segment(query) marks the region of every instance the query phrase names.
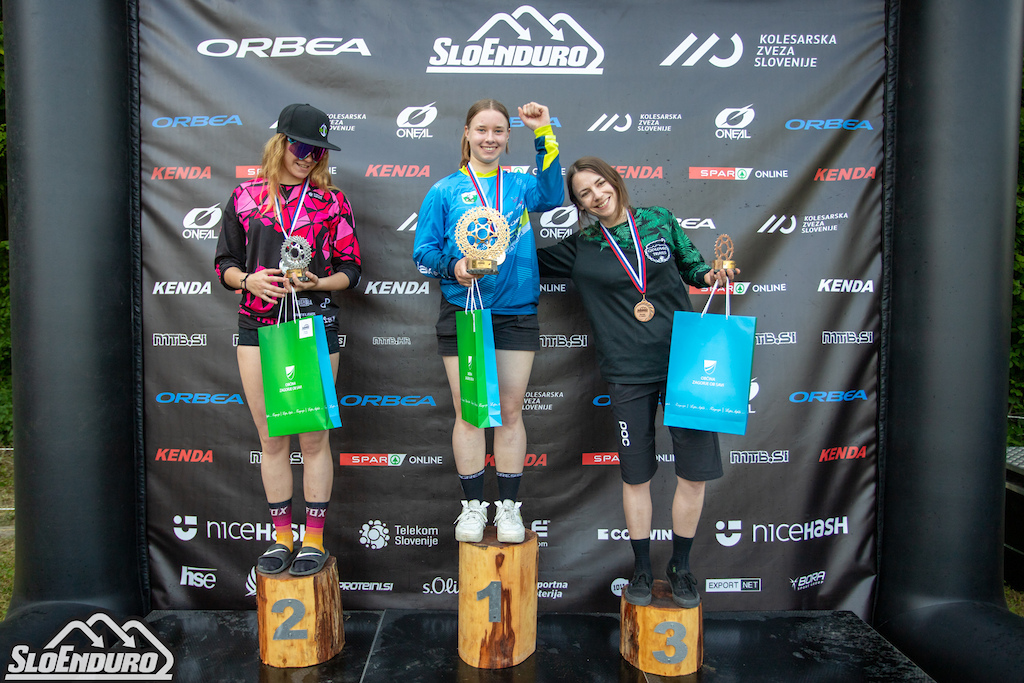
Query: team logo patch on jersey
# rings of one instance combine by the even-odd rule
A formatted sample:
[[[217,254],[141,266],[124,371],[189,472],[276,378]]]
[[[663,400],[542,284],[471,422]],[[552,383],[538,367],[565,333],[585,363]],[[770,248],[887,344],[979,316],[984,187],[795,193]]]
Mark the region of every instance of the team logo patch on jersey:
[[[671,251],[665,239],[662,237],[647,244],[644,248],[645,255],[649,261],[659,264],[667,262],[671,257]]]
[[[464,204],[469,205],[474,205],[477,201],[477,195],[475,191],[471,192],[466,192],[461,195],[461,199]]]

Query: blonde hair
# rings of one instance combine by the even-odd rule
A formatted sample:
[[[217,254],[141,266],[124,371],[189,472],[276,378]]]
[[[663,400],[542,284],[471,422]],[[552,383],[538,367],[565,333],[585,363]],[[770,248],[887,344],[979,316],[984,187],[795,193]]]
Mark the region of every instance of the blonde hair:
[[[493,99],[483,99],[474,103],[469,109],[467,113],[464,130],[461,140],[461,157],[459,168],[466,166],[471,156],[470,145],[465,130],[468,129],[474,117],[482,111],[489,110],[493,110],[498,112],[503,115],[510,129],[511,127],[510,118],[506,107],[501,103]],[[509,147],[507,142],[505,149],[505,153],[509,153]]]
[[[267,141],[264,147],[258,176],[263,178],[266,182],[267,195],[260,212],[274,213],[274,198],[279,196],[281,181],[285,160],[285,152],[287,148],[287,137],[283,134],[277,133]],[[312,167],[308,176],[311,187],[327,191],[334,191],[339,190],[333,183],[328,164],[329,151]]]

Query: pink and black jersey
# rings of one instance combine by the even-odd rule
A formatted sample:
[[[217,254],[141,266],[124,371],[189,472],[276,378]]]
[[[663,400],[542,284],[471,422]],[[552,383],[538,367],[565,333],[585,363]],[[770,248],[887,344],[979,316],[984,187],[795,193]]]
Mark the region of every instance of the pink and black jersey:
[[[357,284],[361,273],[361,261],[352,208],[344,194],[340,190],[332,191],[310,187],[299,207],[302,185],[281,185],[280,221],[272,206],[268,208],[266,183],[262,178],[241,183],[232,193],[224,210],[223,221],[215,256],[215,269],[222,284],[226,287],[223,273],[233,266],[251,274],[267,268],[278,268],[286,230],[307,240],[312,248],[312,259],[308,269],[319,277],[326,277],[342,271],[349,277],[351,289]],[[279,303],[268,303],[244,291],[239,308],[239,327],[253,329],[277,322]],[[325,328],[337,330],[337,308],[328,292],[307,290],[297,294],[303,315],[324,315]]]

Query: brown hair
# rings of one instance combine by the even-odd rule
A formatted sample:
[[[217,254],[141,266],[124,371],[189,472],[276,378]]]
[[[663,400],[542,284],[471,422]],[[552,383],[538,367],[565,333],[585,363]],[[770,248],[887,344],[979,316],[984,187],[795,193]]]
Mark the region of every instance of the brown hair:
[[[461,140],[461,157],[459,168],[461,168],[469,162],[470,156],[470,147],[466,132],[475,116],[482,111],[489,110],[493,110],[498,112],[503,115],[511,129],[510,118],[506,107],[501,103],[493,99],[483,99],[474,103],[469,109],[467,113],[464,130]],[[506,144],[505,153],[509,151],[508,144]]]
[[[279,132],[269,139],[265,145],[263,151],[259,176],[265,179],[267,184],[267,193],[266,200],[260,211],[270,213],[274,211],[274,198],[278,196],[280,191],[280,181],[285,161],[285,151],[287,147],[287,137]],[[328,165],[329,153],[325,153],[323,157],[312,167],[308,176],[311,187],[333,192],[338,189],[333,184]]]
[[[581,171],[590,171],[600,176],[616,190],[619,207],[628,211],[632,211],[629,194],[621,175],[607,162],[597,157],[589,156],[580,158],[571,165],[566,171],[565,177],[569,199],[577,208],[579,212],[579,224],[583,226],[583,214],[586,213],[574,191],[573,184],[574,176]]]

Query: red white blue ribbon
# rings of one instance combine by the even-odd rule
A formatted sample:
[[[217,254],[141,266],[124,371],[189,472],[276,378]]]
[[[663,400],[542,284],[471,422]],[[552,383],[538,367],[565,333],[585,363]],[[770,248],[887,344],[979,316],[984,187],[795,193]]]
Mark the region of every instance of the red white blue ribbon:
[[[627,219],[633,243],[637,256],[637,266],[635,270],[608,229],[602,223],[601,228],[605,238],[611,247],[622,266],[626,271],[637,290],[643,295],[645,294],[647,277],[646,270],[646,260],[643,253],[638,227],[631,212],[627,211]]]
[[[308,190],[309,182],[308,178],[304,181],[298,203],[292,216],[291,227],[287,229],[284,223],[281,210],[276,195],[274,199],[274,205],[276,217],[286,236],[290,237],[296,226],[299,215],[303,208],[304,200]],[[285,208],[288,208],[286,203]]]
[[[467,172],[481,202],[482,206],[489,207],[481,182],[473,170],[471,163],[466,163]],[[499,166],[495,181],[496,197],[493,208],[503,215],[502,178],[503,171]]]

